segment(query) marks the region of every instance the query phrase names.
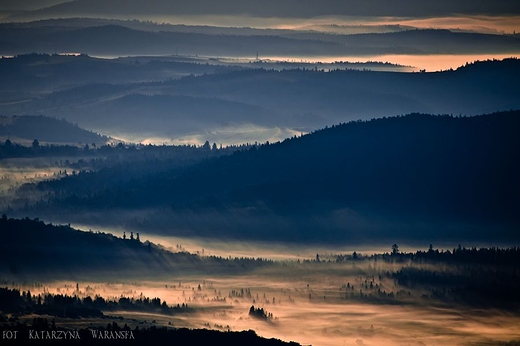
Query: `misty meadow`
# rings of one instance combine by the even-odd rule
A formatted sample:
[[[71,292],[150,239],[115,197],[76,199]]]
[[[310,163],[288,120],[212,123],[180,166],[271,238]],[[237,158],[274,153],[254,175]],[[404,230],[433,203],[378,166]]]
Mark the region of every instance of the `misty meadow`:
[[[0,344],[271,345],[520,345],[520,67],[520,6],[509,1],[366,1],[346,0],[306,1],[175,1],[5,0],[0,5]]]

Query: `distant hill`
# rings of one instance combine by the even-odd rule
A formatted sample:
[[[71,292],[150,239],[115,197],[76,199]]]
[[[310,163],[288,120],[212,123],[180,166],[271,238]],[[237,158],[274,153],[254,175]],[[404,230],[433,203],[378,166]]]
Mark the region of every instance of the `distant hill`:
[[[164,58],[159,57],[142,59],[137,58],[117,59],[103,59],[95,58],[85,55],[76,55],[42,54],[30,53],[10,58],[0,59],[0,75],[10,82],[0,86],[0,97],[2,102],[11,102],[23,100],[27,98],[65,90],[88,84],[115,84],[114,87],[121,87],[125,83],[134,83],[169,80],[191,74],[198,74],[219,72],[223,70],[222,66],[218,66],[196,63],[190,63],[174,57]]]
[[[520,110],[470,117],[435,116],[419,114],[346,123],[274,144],[267,144],[182,169],[137,178],[125,184],[109,187],[104,191],[76,194],[76,186],[84,188],[96,180],[96,173],[80,175],[38,185],[44,191],[56,191],[70,196],[35,206],[31,214],[51,215],[54,210],[70,210],[69,217],[89,221],[81,215],[88,211],[101,215],[108,210],[134,210],[159,208],[160,212],[141,219],[113,219],[100,217],[101,223],[121,222],[133,229],[151,229],[186,234],[300,241],[351,241],[362,238],[393,239],[458,239],[470,236],[474,239],[498,240],[519,239],[520,235],[514,231],[519,225],[520,164],[517,159],[520,154]]]
[[[260,127],[289,132],[308,132],[334,123],[416,112],[432,114],[473,115],[520,108],[520,87],[516,77],[520,72],[520,59],[509,59],[471,63],[452,71],[429,73],[413,73],[347,70],[341,65],[338,70],[322,71],[322,65],[316,64],[313,68],[280,70],[270,69],[268,64],[249,69],[211,66],[151,60],[137,64],[131,59],[104,60],[81,57],[62,59],[48,56],[50,63],[41,62],[42,57],[25,56],[15,60],[37,60],[32,64],[22,64],[20,71],[29,71],[35,76],[28,80],[10,79],[29,88],[40,80],[37,76],[49,69],[58,76],[64,76],[61,70],[73,67],[75,71],[83,71],[74,80],[85,81],[84,85],[63,88],[54,92],[35,91],[21,102],[19,94],[15,93],[0,105],[0,112],[7,114],[43,114],[77,123],[81,126],[117,137],[129,134],[144,139],[148,136],[175,138],[199,136],[217,143],[225,140],[223,131],[232,132],[243,126]],[[181,78],[132,83],[118,78],[135,65],[142,75],[136,72],[134,78],[142,78],[148,72],[150,76],[164,73],[186,74],[190,66],[197,66],[196,73]],[[6,65],[5,70],[22,62],[0,60],[0,66]],[[32,66],[45,66],[42,71]],[[100,82],[92,82],[98,75]],[[110,75],[114,76],[114,82],[110,82]],[[215,138],[205,138],[214,134]]]
[[[9,137],[13,139],[32,142],[35,139],[42,143],[55,143],[88,144],[92,143],[99,144],[106,144],[109,138],[81,128],[63,119],[59,120],[54,118],[42,116],[26,116],[0,116],[0,138],[6,139]]]
[[[275,122],[279,118],[277,113],[265,109],[260,106],[209,97],[198,97],[178,95],[155,95],[129,94],[124,96],[111,98],[107,101],[84,106],[76,113],[69,116],[90,126],[112,132],[133,133],[158,133],[168,137],[172,137],[207,129],[239,123],[252,123],[262,125],[269,125]],[[43,102],[50,102],[49,98]]]
[[[319,40],[326,42],[335,42],[344,45],[353,51],[366,52],[372,51],[381,54],[476,54],[506,52],[517,53],[520,47],[520,41],[508,36],[487,34],[455,32],[449,30],[435,29],[414,29],[385,33],[372,33],[348,35],[325,35],[321,33],[292,33],[282,34],[282,36],[294,39]]]
[[[410,30],[392,33],[355,34],[347,35],[282,30],[258,32],[249,28],[231,29],[212,27],[168,26],[163,28],[159,25],[138,25],[131,22],[126,23],[105,21],[87,21],[83,19],[76,19],[77,25],[70,25],[70,18],[68,25],[43,25],[37,22],[32,26],[27,24],[9,23],[0,24],[0,55],[16,55],[36,52],[40,53],[73,52],[102,56],[167,55],[179,54],[218,57],[243,57],[254,58],[257,52],[264,56],[275,56],[300,58],[317,57],[373,56],[391,54],[460,54],[505,53],[518,54],[520,50],[520,40],[512,35],[500,35],[454,32],[447,30]],[[79,3],[75,1],[64,5]]]

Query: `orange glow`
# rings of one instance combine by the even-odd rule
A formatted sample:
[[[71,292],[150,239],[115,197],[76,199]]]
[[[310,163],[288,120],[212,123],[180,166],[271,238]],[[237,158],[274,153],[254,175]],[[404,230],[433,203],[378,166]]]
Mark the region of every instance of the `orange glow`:
[[[252,329],[262,336],[307,344],[327,346],[344,345],[458,345],[475,343],[506,342],[520,338],[520,317],[506,312],[490,309],[474,309],[455,304],[445,305],[421,298],[426,291],[419,289],[411,289],[410,295],[401,299],[401,304],[393,304],[345,299],[345,291],[339,288],[348,282],[359,291],[363,280],[357,273],[357,269],[370,270],[369,264],[381,271],[386,264],[389,270],[392,264],[359,262],[358,264],[349,263],[320,265],[316,264],[296,265],[258,270],[245,276],[210,277],[173,275],[156,281],[107,283],[85,282],[79,283],[79,293],[74,282],[54,282],[41,286],[17,287],[23,289],[30,289],[33,295],[45,292],[60,294],[76,295],[80,297],[100,295],[108,299],[117,299],[121,296],[140,298],[141,294],[147,297],[159,297],[170,305],[185,303],[196,309],[194,313],[167,315],[156,313],[139,313],[124,311],[109,311],[110,316],[123,316],[125,323],[133,324],[132,319],[151,321],[155,320],[154,325],[238,331]],[[251,305],[263,308],[274,316],[274,320],[266,321],[250,317],[248,313]],[[391,278],[384,278],[378,283],[386,290],[396,292],[400,289]],[[59,325],[77,325],[86,321],[62,320]]]
[[[406,66],[410,66],[412,71],[417,72],[424,69],[428,72],[456,69],[468,63],[478,61],[491,60],[495,59],[500,60],[508,58],[519,58],[520,54],[471,54],[451,55],[447,54],[431,55],[399,55],[358,56],[342,56],[344,57],[332,56],[297,57],[269,56],[263,58],[281,61],[287,61],[316,63],[321,62],[326,63],[330,63],[338,61],[351,62],[368,62],[372,61],[385,62]]]

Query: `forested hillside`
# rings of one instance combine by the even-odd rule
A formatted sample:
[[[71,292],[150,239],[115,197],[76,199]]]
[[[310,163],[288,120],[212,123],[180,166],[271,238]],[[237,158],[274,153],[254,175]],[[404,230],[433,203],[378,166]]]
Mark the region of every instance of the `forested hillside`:
[[[519,224],[519,165],[520,139],[516,134],[520,128],[520,112],[512,111],[472,117],[438,116],[419,114],[346,123],[278,143],[254,146],[246,151],[238,151],[232,155],[212,159],[190,166],[134,178],[124,183],[93,190],[88,189],[97,179],[97,173],[83,173],[60,180],[40,183],[37,188],[52,194],[50,200],[33,206],[33,210],[52,213],[56,209],[74,212],[131,209],[167,208],[154,216],[139,222],[154,226],[161,219],[165,228],[192,229],[255,237],[266,237],[274,234],[295,237],[338,236],[347,238],[353,235],[349,229],[374,229],[370,223],[391,218],[392,227],[377,226],[378,232],[387,236],[416,232],[407,227],[397,228],[398,223],[432,221],[432,225],[461,223],[460,232],[474,232],[475,237],[487,235],[497,225],[497,235],[518,237],[509,231]],[[195,215],[220,214],[216,221],[210,217],[211,225],[198,223]],[[246,231],[248,225],[262,232]],[[486,227],[476,232],[472,226]],[[368,227],[362,224],[370,217]],[[231,228],[227,218],[235,223]],[[292,220],[284,225],[280,220]]]

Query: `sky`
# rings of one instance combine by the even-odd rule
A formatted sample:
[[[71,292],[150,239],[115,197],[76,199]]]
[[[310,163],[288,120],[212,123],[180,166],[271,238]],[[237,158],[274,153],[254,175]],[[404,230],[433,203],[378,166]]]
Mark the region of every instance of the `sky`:
[[[253,0],[179,0],[173,1],[151,0],[78,0],[69,2],[57,0],[3,0],[0,8],[22,9],[44,7],[58,3],[67,3],[58,7],[65,9],[75,8],[84,11],[115,13],[140,13],[197,14],[246,15],[262,17],[278,17],[309,18],[319,16],[393,16],[416,17],[435,17],[455,14],[478,15],[507,15],[520,14],[520,2],[512,0],[470,0],[440,0],[436,1],[424,0],[283,0],[265,0],[261,1]]]
[[[504,0],[487,1],[449,0],[428,1],[424,0],[265,0],[179,0],[173,1],[153,0],[80,0],[65,2],[61,0],[1,0],[0,5],[0,12],[6,12],[31,10],[29,19],[37,19],[78,16],[85,17],[99,17],[123,19],[143,19],[168,23],[199,24],[223,26],[237,26],[298,28],[318,24],[357,25],[401,24],[422,28],[429,27],[505,33],[520,32],[520,1]],[[22,18],[20,14],[7,20],[16,20]]]

